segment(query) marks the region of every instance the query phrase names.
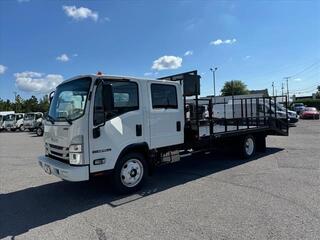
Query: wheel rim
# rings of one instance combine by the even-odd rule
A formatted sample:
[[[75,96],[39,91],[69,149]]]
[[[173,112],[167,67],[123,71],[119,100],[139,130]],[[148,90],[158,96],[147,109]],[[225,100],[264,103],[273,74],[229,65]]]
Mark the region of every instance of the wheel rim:
[[[253,139],[249,137],[249,138],[246,139],[245,145],[245,149],[246,153],[248,156],[252,155],[252,154],[254,150],[254,143]]]
[[[133,187],[137,185],[141,181],[143,174],[143,166],[139,159],[129,159],[122,167],[120,176],[122,184],[126,186],[127,187]]]
[[[21,126],[20,129],[22,131],[26,130],[25,129],[24,126]]]
[[[37,130],[37,135],[41,135],[41,129],[39,127]]]

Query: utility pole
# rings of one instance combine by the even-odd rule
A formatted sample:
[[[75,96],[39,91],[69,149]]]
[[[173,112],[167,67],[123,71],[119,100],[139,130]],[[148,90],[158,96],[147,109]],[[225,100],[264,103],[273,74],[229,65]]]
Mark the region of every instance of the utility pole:
[[[210,68],[210,71],[212,71],[213,77],[213,83],[214,97],[214,101],[215,103],[216,91],[216,82],[215,84],[216,80],[215,72],[219,69],[216,67],[212,67],[214,68]]]
[[[273,96],[275,96],[275,92],[274,89],[275,91],[274,86],[274,82],[272,82],[272,90]]]
[[[283,100],[284,90],[284,85],[282,81],[282,87],[281,88],[282,92],[281,97],[282,95],[282,102],[283,104]]]
[[[285,80],[286,78],[287,92],[287,100],[289,103],[289,81],[290,77],[284,77]]]

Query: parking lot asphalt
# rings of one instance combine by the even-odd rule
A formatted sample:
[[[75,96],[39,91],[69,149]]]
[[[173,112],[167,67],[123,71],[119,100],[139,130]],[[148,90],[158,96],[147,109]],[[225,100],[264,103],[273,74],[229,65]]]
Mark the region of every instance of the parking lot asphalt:
[[[92,182],[70,183],[44,173],[37,163],[37,157],[44,152],[42,139],[28,132],[0,133],[0,239],[152,239],[306,239],[320,239],[320,121],[300,120],[295,127],[290,128],[290,137],[267,137],[267,153],[259,154],[254,159],[245,161],[232,154],[220,153],[202,154],[171,165],[163,166],[157,169],[141,192],[128,196],[119,196],[113,193],[109,182],[104,178]]]

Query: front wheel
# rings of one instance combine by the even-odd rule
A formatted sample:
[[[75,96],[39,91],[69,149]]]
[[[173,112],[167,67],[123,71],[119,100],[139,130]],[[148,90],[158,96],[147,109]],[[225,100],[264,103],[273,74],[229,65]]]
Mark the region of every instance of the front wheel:
[[[40,128],[37,128],[36,132],[37,136],[43,136],[43,129],[39,127]]]
[[[246,159],[248,159],[252,157],[255,153],[256,149],[256,144],[255,139],[252,135],[249,135],[245,136],[242,142],[242,156]]]
[[[21,125],[19,128],[19,129],[21,132],[25,131],[25,129],[24,125]]]
[[[114,187],[116,191],[123,194],[128,193],[134,192],[140,189],[145,181],[147,174],[148,168],[147,170],[147,165],[145,159],[143,155],[138,153],[129,153],[118,160],[117,164],[116,164],[114,173],[113,177],[114,183]]]

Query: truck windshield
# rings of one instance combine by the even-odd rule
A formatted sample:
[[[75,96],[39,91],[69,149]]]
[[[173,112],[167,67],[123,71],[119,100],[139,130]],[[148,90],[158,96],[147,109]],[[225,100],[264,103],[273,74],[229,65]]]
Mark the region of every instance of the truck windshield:
[[[34,120],[35,114],[26,114],[24,118],[24,120]]]
[[[4,121],[10,121],[14,120],[14,114],[11,114],[4,116]]]
[[[87,98],[89,91],[92,79],[89,77],[79,79],[70,81],[62,84],[58,86],[54,94],[50,107],[48,116],[55,121],[71,121],[76,119],[80,117],[84,114]]]

